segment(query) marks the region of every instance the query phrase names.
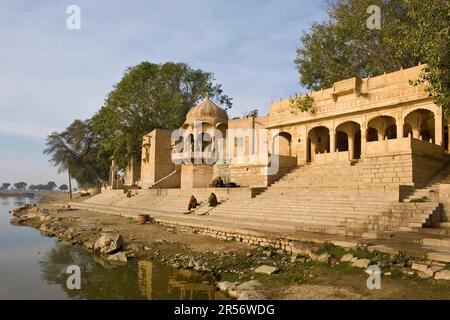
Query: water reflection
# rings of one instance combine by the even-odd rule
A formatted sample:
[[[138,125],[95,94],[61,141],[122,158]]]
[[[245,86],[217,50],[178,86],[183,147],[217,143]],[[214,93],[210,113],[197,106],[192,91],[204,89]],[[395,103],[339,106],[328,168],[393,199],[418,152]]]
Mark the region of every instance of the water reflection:
[[[123,265],[111,264],[79,247],[75,247],[58,244],[48,251],[40,262],[42,278],[50,284],[58,284],[66,292],[67,296],[73,299],[149,299],[156,300],[169,299],[173,300],[184,299],[214,299],[219,298],[216,294],[214,286],[201,274],[188,270],[178,270],[156,264],[150,261],[140,261],[136,263],[130,262]],[[69,290],[66,285],[67,278],[66,269],[70,265],[79,265],[82,273],[81,284],[81,290]]]
[[[57,242],[53,239],[41,236],[39,232],[32,228],[11,225],[9,221],[10,217],[9,210],[37,200],[32,197],[24,197],[0,196],[0,299],[88,299],[92,300],[107,299],[219,299],[225,298],[220,292],[216,292],[210,279],[196,272],[185,270],[178,270],[156,264],[149,261],[130,262],[123,265],[114,265],[87,251],[82,246],[68,246]],[[66,272],[69,265],[78,265],[81,269],[81,290],[69,290],[65,284],[69,276]]]
[[[208,282],[201,274],[190,270],[178,270],[159,266],[150,261],[138,261],[139,270],[138,274],[141,294],[150,300],[165,299],[166,294],[170,296],[174,299],[185,300],[212,300],[216,299],[216,292],[215,287]]]

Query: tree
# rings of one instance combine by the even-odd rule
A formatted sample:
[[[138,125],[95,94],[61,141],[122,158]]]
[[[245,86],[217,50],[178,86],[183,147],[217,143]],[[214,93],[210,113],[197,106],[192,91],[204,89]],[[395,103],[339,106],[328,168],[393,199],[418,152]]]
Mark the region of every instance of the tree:
[[[45,187],[45,189],[49,191],[53,191],[57,186],[55,182],[54,181],[50,181],[50,183],[49,181]]]
[[[18,190],[22,190],[26,189],[27,185],[27,183],[23,182],[19,182],[14,184],[14,188]]]
[[[258,109],[254,109],[252,110],[251,110],[243,114],[243,118],[254,118],[258,117]]]
[[[3,190],[7,190],[10,186],[12,184],[8,183],[2,183],[2,185],[0,189]]]
[[[220,85],[215,83],[213,74],[198,69],[194,70],[184,63],[175,63],[155,64],[148,62],[143,62],[136,66],[128,68],[120,81],[108,95],[102,108],[93,118],[93,131],[100,136],[101,151],[114,156],[121,168],[125,167],[126,163],[132,156],[140,158],[142,136],[156,128],[169,129],[174,129],[181,126],[189,109],[197,104],[203,96],[207,94],[218,103],[229,109],[232,105],[231,100],[228,96],[224,95]]]
[[[48,136],[46,146],[44,153],[51,156],[50,162],[58,168],[58,172],[69,171],[69,183],[71,175],[76,180],[78,184],[84,187],[99,186],[104,185],[104,180],[108,179],[110,156],[104,152],[100,153],[99,137],[92,131],[91,120],[82,121],[76,119],[64,132],[54,132]]]
[[[438,0],[423,1],[409,0],[405,0],[409,9],[408,14],[415,23],[412,25],[406,25],[403,29],[403,43],[402,47],[408,47],[412,51],[413,55],[419,57],[421,61],[426,64],[419,80],[413,84],[425,84],[429,93],[435,97],[436,104],[442,107],[444,112],[450,116],[450,22],[450,1]]]
[[[436,102],[446,111],[450,110],[449,85],[449,30],[448,23],[450,16],[450,5],[448,1],[440,0],[423,1],[419,0],[325,0],[325,6],[329,17],[327,21],[313,23],[309,31],[304,33],[301,37],[301,45],[297,52],[295,63],[300,74],[300,83],[305,87],[311,90],[330,87],[337,81],[357,76],[361,77],[374,76],[417,65],[421,62],[427,64],[420,81],[429,83],[429,91],[436,96]],[[367,29],[366,22],[370,15],[367,10],[370,5],[377,5],[381,10],[382,18],[381,29]]]
[[[63,184],[59,186],[59,190],[63,192],[65,192],[69,189],[67,185],[65,184]]]

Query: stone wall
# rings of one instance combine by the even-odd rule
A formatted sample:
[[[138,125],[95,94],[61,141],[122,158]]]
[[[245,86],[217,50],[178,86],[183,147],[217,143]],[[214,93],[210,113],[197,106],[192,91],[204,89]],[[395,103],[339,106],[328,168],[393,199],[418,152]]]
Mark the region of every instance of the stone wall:
[[[443,222],[448,222],[450,217],[450,184],[440,184],[439,189],[439,201],[443,206],[442,215],[441,217]]]
[[[256,166],[234,165],[230,165],[230,177],[231,181],[236,183],[241,186],[249,186],[262,187],[267,186],[268,181],[268,177],[266,173],[267,171],[267,166],[261,165]]]
[[[213,178],[213,171],[214,169],[212,165],[204,164],[181,164],[181,188],[206,188],[211,185]]]
[[[411,154],[406,154],[404,155],[392,155],[376,156],[364,158],[363,162],[365,169],[362,175],[364,183],[377,184],[390,184],[413,185],[413,174],[412,167],[413,167]]]
[[[414,186],[417,188],[421,188],[425,187],[434,176],[442,170],[446,163],[446,161],[441,159],[432,158],[414,154],[413,157],[413,176]]]
[[[141,163],[133,157],[129,160],[128,164],[125,169],[124,182],[125,186],[131,186],[135,183],[140,180],[141,176]]]
[[[143,189],[146,189],[153,186],[155,182],[167,176],[175,170],[175,164],[172,162],[171,155],[172,150],[171,145],[171,130],[156,129],[144,137],[144,144],[142,150],[141,175],[141,185]],[[178,187],[180,186],[179,182],[169,186],[172,187]]]

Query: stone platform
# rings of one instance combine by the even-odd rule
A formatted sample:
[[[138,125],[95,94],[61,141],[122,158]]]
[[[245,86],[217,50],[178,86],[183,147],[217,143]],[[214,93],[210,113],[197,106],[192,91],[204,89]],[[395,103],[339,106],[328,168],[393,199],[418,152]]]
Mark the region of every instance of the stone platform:
[[[442,206],[436,197],[419,202],[412,201],[416,194],[422,194],[425,189],[415,189],[404,199],[410,202],[400,202],[401,186],[397,184],[370,184],[361,182],[361,175],[365,165],[355,166],[337,164],[333,165],[299,167],[268,188],[243,188],[227,189],[223,188],[161,189],[133,190],[133,195],[130,199],[122,190],[110,190],[80,203],[71,203],[74,207],[134,218],[143,213],[148,214],[161,224],[206,234],[224,239],[264,245],[269,244],[291,252],[296,241],[332,242],[338,245],[351,247],[364,246],[388,253],[403,252],[414,256],[450,262],[450,230],[442,219]],[[439,190],[439,181],[445,182],[448,177],[447,170],[432,180],[426,190]],[[200,202],[200,207],[187,214],[188,199],[193,194]],[[212,191],[216,194],[220,203],[216,208],[211,208],[204,204]],[[377,169],[389,172],[390,168],[395,168],[395,162]],[[331,174],[334,179],[324,179]]]

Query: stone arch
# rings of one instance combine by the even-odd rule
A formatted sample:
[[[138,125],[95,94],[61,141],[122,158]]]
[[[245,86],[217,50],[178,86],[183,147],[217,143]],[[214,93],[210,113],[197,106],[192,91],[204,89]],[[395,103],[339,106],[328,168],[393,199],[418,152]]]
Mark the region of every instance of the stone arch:
[[[185,146],[184,150],[192,152],[194,151],[195,142],[194,139],[194,135],[193,133],[189,133],[184,140],[185,142]]]
[[[336,131],[336,151],[340,151],[338,152],[344,151],[348,151],[348,145],[349,147],[348,140],[348,135],[346,132],[342,131]]]
[[[205,131],[200,133],[199,136],[200,141],[199,142],[201,145],[201,151],[213,151],[213,137],[210,133]]]
[[[368,128],[367,131],[367,142],[377,141],[378,139],[378,133],[376,129],[372,128]]]
[[[415,110],[408,112],[404,118],[405,127],[407,124],[407,132],[404,132],[404,136],[412,133],[412,136],[416,139],[435,142],[435,113],[428,109],[420,108]]]
[[[215,128],[219,131],[222,136],[221,138],[225,139],[226,138],[227,124],[223,122],[219,122],[221,123],[216,124]]]
[[[308,135],[308,159],[309,161],[313,160],[314,155],[320,153],[330,153],[330,131],[328,127],[322,126],[317,126],[309,130]]]
[[[350,154],[350,159],[356,159],[360,158],[361,154],[361,128],[360,124],[354,121],[345,121],[336,127],[336,149],[339,151],[348,151]]]
[[[287,156],[291,156],[292,154],[292,136],[290,133],[286,132],[279,132],[273,137],[272,152],[274,154],[276,154],[278,148],[278,154],[280,155]]]
[[[412,134],[412,127],[410,123],[404,123],[403,128],[403,137],[405,138],[409,136],[409,134]]]
[[[382,115],[374,117],[368,121],[367,130],[367,142],[389,139],[397,139],[397,132],[396,128],[397,128],[396,120],[393,116],[385,115]],[[377,138],[378,139],[374,140],[373,130],[376,130],[377,134]]]

